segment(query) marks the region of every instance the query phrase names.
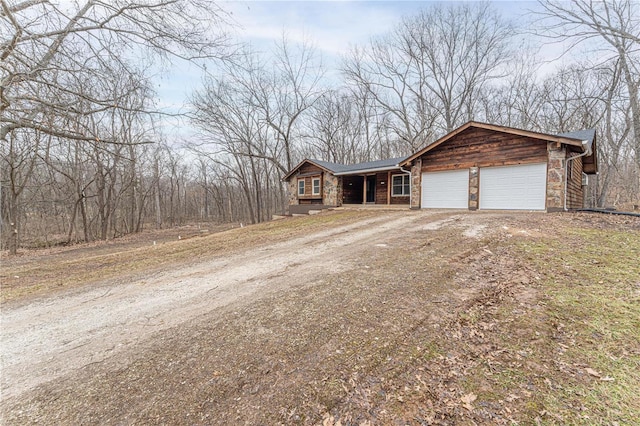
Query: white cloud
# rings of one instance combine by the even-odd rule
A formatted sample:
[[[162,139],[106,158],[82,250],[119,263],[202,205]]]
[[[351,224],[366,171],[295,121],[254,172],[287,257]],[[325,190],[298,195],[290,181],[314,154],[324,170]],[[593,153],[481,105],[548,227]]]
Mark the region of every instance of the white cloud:
[[[300,1],[236,1],[221,3],[222,7],[232,13],[232,17],[239,25],[237,32],[241,39],[260,44],[280,39],[284,30],[291,41],[301,41],[305,39],[312,41],[325,56],[338,56],[348,52],[350,45],[367,42],[371,36],[387,32],[397,24],[402,16],[425,6],[423,2],[398,2]]]

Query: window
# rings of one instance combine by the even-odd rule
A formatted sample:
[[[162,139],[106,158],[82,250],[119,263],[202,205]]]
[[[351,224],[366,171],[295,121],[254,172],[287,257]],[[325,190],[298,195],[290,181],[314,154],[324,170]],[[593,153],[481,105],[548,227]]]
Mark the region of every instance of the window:
[[[320,178],[313,178],[312,181],[312,194],[315,195],[319,195],[320,193]]]
[[[300,196],[304,196],[305,192],[305,180],[303,179],[299,179],[298,182],[298,195]]]
[[[567,171],[567,179],[568,181],[572,181],[573,169],[573,162],[571,162],[568,164]],[[567,161],[566,159],[565,161]]]
[[[392,196],[406,196],[410,195],[410,176],[407,174],[400,175],[392,175]]]

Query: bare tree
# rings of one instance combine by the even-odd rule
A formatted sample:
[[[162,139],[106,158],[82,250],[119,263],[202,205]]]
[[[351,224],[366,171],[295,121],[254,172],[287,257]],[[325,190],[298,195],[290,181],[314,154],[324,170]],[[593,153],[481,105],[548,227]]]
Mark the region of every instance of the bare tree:
[[[547,132],[567,132],[579,129],[594,128],[602,116],[602,102],[608,82],[603,81],[588,65],[582,64],[573,66],[563,67],[543,80],[539,85],[537,92],[540,101],[536,122],[532,128]]]
[[[640,3],[634,0],[602,1],[574,0],[570,2],[556,1],[540,2],[540,9],[537,13],[540,18],[541,35],[558,41],[571,40],[570,49],[585,42],[593,43],[592,52],[601,58],[604,46],[610,53],[600,60],[604,63],[613,60],[618,62],[626,89],[632,118],[634,139],[635,163],[640,177],[640,101],[639,97],[640,75]]]
[[[629,171],[627,158],[632,158],[628,151],[631,147],[630,138],[633,127],[630,104],[625,101],[626,93],[620,81],[621,75],[620,62],[614,62],[610,67],[601,69],[599,73],[601,86],[606,89],[601,101],[603,112],[599,135],[601,144],[599,148],[600,168],[595,197],[595,206],[604,207],[611,204],[616,205],[619,198],[610,203],[610,191],[616,181],[621,182],[622,186],[632,191],[625,201],[635,201],[639,189],[636,178],[630,181],[624,178],[629,175]]]
[[[478,4],[440,5],[424,10],[415,16],[405,18],[393,32],[385,37],[372,41],[368,47],[354,49],[343,67],[348,81],[368,90],[382,108],[393,116],[395,124],[394,131],[399,139],[404,140],[412,151],[433,139],[434,127],[438,126],[448,132],[474,116],[482,86],[506,74],[503,67],[506,61],[508,41],[512,31],[491,8],[487,2]]]
[[[15,255],[18,249],[21,230],[21,218],[23,214],[21,196],[28,185],[33,174],[39,162],[39,152],[46,140],[38,131],[26,130],[18,134],[12,135],[6,143],[1,144],[0,151],[2,155],[2,183],[2,228],[10,254]]]
[[[347,59],[343,69],[348,83],[356,87],[358,92],[369,95],[375,101],[379,115],[388,115],[392,119],[384,121],[394,138],[400,140],[407,151],[416,149],[432,137],[432,128],[436,118],[436,111],[429,107],[430,100],[425,85],[420,82],[425,76],[420,75],[421,66],[414,57],[403,57],[396,41],[391,35],[386,38],[372,41],[370,46],[363,48],[354,48]]]
[[[313,149],[310,156],[328,161],[340,163],[352,163],[369,160],[371,152],[370,142],[367,138],[365,117],[361,115],[357,99],[348,93],[341,92],[336,90],[332,90],[324,93],[322,97],[314,104],[308,122],[308,133],[307,137]]]
[[[106,135],[91,134],[90,129],[68,129],[63,122],[71,116],[84,116],[110,109],[125,108],[120,93],[75,91],[73,82],[92,81],[109,81],[113,74],[136,75],[140,71],[131,59],[141,62],[143,54],[178,57],[186,60],[219,57],[227,41],[220,29],[224,19],[224,12],[213,3],[199,0],[140,0],[136,1],[114,0],[106,1],[88,0],[78,4],[67,2],[63,4],[38,0],[13,1],[0,0],[0,25],[2,36],[0,52],[2,74],[0,86],[0,113],[2,117],[0,128],[0,140],[4,140],[8,134],[18,129],[33,129],[49,135],[75,140],[95,140]],[[106,141],[115,142],[111,137],[106,136]]]
[[[259,112],[261,119],[267,123],[272,132],[270,136],[278,149],[284,157],[285,173],[294,166],[296,146],[294,141],[301,138],[300,126],[305,114],[325,90],[319,87],[324,73],[321,60],[314,46],[306,40],[297,44],[291,43],[283,32],[281,40],[275,46],[273,53],[276,59],[272,69],[267,69],[265,75],[255,74],[250,76],[250,81],[257,83],[245,87],[251,94],[251,102]]]
[[[508,61],[507,68],[511,71],[497,83],[482,87],[479,94],[480,111],[476,115],[476,119],[490,123],[501,124],[507,126],[525,129],[537,129],[542,130],[539,122],[541,109],[545,99],[541,92],[542,88],[538,81],[539,77],[541,64],[532,47],[524,45],[512,54]]]
[[[275,209],[271,202],[273,198],[268,188],[279,188],[278,192],[283,192],[279,177],[291,168],[299,155],[305,120],[311,108],[321,94],[319,87],[322,70],[312,47],[306,44],[294,46],[284,38],[275,47],[275,60],[272,67],[265,65],[268,61],[261,55],[248,49],[233,62],[227,63],[219,75],[206,77],[202,90],[196,91],[192,98],[192,122],[200,129],[200,142],[191,144],[192,150],[200,155],[206,155],[226,170],[234,179],[244,195],[251,221],[262,221]],[[278,199],[284,200],[283,193]]]

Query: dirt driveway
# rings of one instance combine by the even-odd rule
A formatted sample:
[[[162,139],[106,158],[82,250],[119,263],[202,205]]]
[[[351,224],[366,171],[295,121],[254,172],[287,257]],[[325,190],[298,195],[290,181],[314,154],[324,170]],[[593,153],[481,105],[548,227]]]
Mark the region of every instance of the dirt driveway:
[[[329,229],[273,245],[262,245],[228,256],[224,256],[186,268],[158,273],[132,282],[123,281],[115,286],[92,288],[38,300],[33,303],[15,308],[3,308],[1,333],[2,349],[2,399],[18,397],[23,393],[55,378],[67,375],[86,365],[100,362],[116,354],[132,349],[155,333],[175,326],[242,299],[245,303],[265,292],[286,289],[287,284],[312,280],[315,276],[338,271],[353,262],[360,262],[359,253],[365,248],[383,244],[399,229],[409,232],[417,227],[439,227],[441,222],[428,222],[432,215],[386,213],[354,224]]]
[[[157,270],[145,276],[127,276],[119,282],[80,287],[18,303],[8,303],[3,307],[0,333],[2,372],[2,414],[6,424],[31,422],[58,423],[170,423],[201,424],[318,422],[319,416],[345,400],[338,398],[354,373],[375,371],[393,360],[402,347],[402,337],[419,326],[434,334],[490,281],[468,267],[479,264],[496,250],[494,243],[511,236],[540,234],[544,214],[507,214],[388,211],[307,233],[303,228],[285,240],[262,240],[242,249],[219,254],[183,267]]]

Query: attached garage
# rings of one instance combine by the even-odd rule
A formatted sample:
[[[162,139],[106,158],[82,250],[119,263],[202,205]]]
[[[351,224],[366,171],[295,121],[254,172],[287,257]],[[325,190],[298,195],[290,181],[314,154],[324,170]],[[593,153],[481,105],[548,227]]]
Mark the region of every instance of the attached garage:
[[[595,130],[590,129],[556,135],[476,122],[468,122],[410,156],[398,165],[404,168],[411,167],[412,182],[421,181],[422,187],[412,189],[411,208],[467,208],[471,210],[483,209],[560,211],[583,208],[585,192],[582,183],[582,174],[597,173],[596,142]]]
[[[547,163],[537,163],[499,167],[493,167],[479,168],[479,209],[539,210],[545,210]]]
[[[469,169],[433,172],[426,172],[422,174],[421,204],[422,208],[468,208],[469,188]]]

